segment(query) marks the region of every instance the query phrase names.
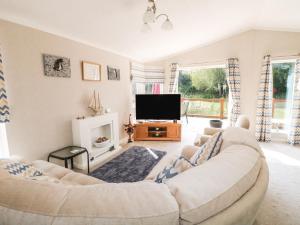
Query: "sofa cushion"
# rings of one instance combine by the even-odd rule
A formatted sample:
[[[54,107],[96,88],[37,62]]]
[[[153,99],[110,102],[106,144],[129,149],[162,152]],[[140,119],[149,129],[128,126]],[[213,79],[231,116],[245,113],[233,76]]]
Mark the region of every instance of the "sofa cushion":
[[[207,135],[213,136],[215,134],[219,132],[221,132],[225,129],[219,128],[209,127],[205,127],[207,128],[204,128],[204,134]]]
[[[0,178],[0,224],[20,224],[24,225],[41,224],[45,225],[80,224],[88,224],[92,225],[103,224],[110,224],[119,225],[130,224],[134,225],[147,224],[164,224],[177,225],[179,216],[178,207],[176,200],[170,193],[168,187],[164,184],[158,184],[152,181],[145,181],[133,183],[122,183],[118,184],[106,183],[93,185],[75,186],[57,184],[46,182],[36,182],[31,180],[17,179],[12,176],[8,177]]]
[[[182,156],[180,156],[174,161],[170,164],[168,165],[156,176],[155,181],[155,182],[160,183],[164,183],[169,179],[190,168],[194,166],[190,161],[186,159]]]
[[[191,145],[187,145],[183,147],[181,152],[181,156],[182,156],[187,159],[190,160],[195,153],[196,152],[200,149],[199,148],[198,146]]]
[[[223,131],[223,141],[221,147],[221,151],[232,145],[245,145],[250,147],[256,150],[260,155],[264,157],[264,155],[254,135],[249,130],[242,128],[234,127],[230,127]]]
[[[241,197],[252,187],[256,180],[261,166],[261,157],[255,150],[247,146],[237,145],[232,145],[224,150],[215,157],[203,164],[192,168],[171,179],[166,182],[171,192],[175,197],[180,207],[180,215],[183,220],[196,224],[218,213],[231,205]]]
[[[60,179],[60,181],[66,184],[73,185],[90,185],[97,184],[106,183],[106,182],[96,178],[82,174],[78,173],[73,172],[75,173],[69,173],[65,175],[65,176]]]
[[[152,180],[152,181],[156,178],[157,174],[159,174],[165,167],[165,166],[170,164],[176,160],[180,155],[176,154],[178,153],[174,151],[175,152],[169,153],[158,162],[158,163],[151,171],[147,176],[145,179],[146,180]]]
[[[29,178],[38,176],[42,176],[43,174],[41,171],[31,165],[30,164],[19,161],[11,160],[0,160],[0,168],[5,171],[11,175],[18,176],[26,177]]]
[[[32,162],[32,165],[44,173],[45,175],[59,179],[60,179],[66,175],[66,174],[74,172],[72,170],[68,169],[65,168],[43,160],[37,160]]]
[[[229,207],[215,215],[206,220],[200,223],[202,225],[248,225],[253,224],[254,221],[261,204],[264,198],[265,194],[267,190],[269,180],[268,173],[268,168],[265,160],[262,158],[261,168],[257,179],[255,183],[252,188],[247,191],[241,198]],[[181,225],[193,225],[193,224],[182,219],[180,222]]]
[[[222,142],[222,132],[218,132],[208,140],[205,144],[201,146],[197,152],[191,157],[190,161],[194,164],[199,165],[213,157],[217,155],[220,151],[221,146]]]
[[[88,185],[104,183],[106,182],[99,179],[79,173],[73,172],[73,171],[51,163],[41,160],[37,160],[32,163],[35,167],[36,167],[43,171],[44,176],[42,176],[35,180],[43,181],[47,181],[51,182],[64,184],[69,185]]]

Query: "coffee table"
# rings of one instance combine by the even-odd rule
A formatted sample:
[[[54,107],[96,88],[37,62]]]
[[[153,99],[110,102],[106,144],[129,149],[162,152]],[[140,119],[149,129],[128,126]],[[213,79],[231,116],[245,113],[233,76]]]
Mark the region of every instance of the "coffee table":
[[[50,162],[50,158],[54,158],[62,160],[64,160],[65,164],[65,168],[68,168],[68,160],[72,161],[71,162],[71,169],[75,168],[74,167],[73,162],[73,158],[81,154],[86,153],[87,155],[87,159],[88,175],[90,171],[89,164],[89,154],[86,148],[81,147],[77,146],[68,146],[63,148],[62,148],[52,152],[48,155],[48,162]]]

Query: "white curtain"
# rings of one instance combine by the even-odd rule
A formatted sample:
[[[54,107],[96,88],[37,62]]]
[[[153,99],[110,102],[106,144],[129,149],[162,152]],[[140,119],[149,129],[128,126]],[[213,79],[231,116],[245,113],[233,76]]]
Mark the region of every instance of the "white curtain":
[[[0,123],[0,159],[8,158],[9,156],[8,142],[7,141],[6,128],[4,123]]]

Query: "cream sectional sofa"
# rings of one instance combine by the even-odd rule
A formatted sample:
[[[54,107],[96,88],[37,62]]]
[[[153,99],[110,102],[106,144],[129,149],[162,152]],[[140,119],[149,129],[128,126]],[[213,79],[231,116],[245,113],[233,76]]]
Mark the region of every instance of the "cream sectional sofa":
[[[207,225],[248,225],[253,224],[258,209],[267,189],[268,181],[268,169],[262,152],[254,137],[246,130],[239,128],[230,128],[224,131],[222,149],[220,154],[201,165],[190,169],[170,179],[164,184],[158,184],[149,180],[133,183],[110,184],[88,176],[76,173],[64,168],[42,161],[36,161],[32,164],[47,174],[48,179],[32,180],[9,175],[4,169],[0,170],[0,225],[64,225],[68,224],[77,225],[153,225],[176,225],[181,224],[188,225],[192,224]],[[193,145],[183,149],[182,154],[189,159],[196,149]]]

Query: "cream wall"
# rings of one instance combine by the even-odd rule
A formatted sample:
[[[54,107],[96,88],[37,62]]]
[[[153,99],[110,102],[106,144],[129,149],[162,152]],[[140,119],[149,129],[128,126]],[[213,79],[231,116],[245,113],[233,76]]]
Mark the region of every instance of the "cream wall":
[[[241,77],[241,113],[248,115],[251,121],[251,130],[254,131],[255,127],[256,102],[259,83],[262,59],[264,55],[269,54],[273,56],[291,55],[300,53],[300,33],[265,31],[260,31],[252,30],[218,42],[210,45],[201,47],[176,55],[169,57],[166,59],[154,62],[149,62],[148,65],[164,65],[167,71],[170,64],[174,62],[179,64],[181,66],[192,64],[210,63],[221,62],[228,58],[233,57],[239,57]]]
[[[8,141],[11,154],[30,159],[45,158],[49,152],[58,148],[72,143],[71,120],[80,115],[87,115],[91,112],[87,108],[89,96],[94,89],[99,91],[103,105],[119,113],[121,139],[126,136],[122,128],[123,122],[127,121],[130,107],[130,61],[126,58],[63,38],[26,27],[0,20],[0,42],[4,58],[4,69],[9,102],[11,110],[11,122],[7,124]],[[201,47],[154,62],[147,63],[147,65],[163,65],[167,70],[171,62],[178,62],[181,66],[196,63],[223,61],[230,57],[238,57],[240,61],[241,79],[241,112],[249,116],[252,125],[250,130],[254,131],[257,92],[259,81],[262,57],[266,54],[270,54],[274,56],[295,54],[300,52],[300,33],[264,31],[250,31],[206,46]],[[65,56],[71,58],[72,78],[59,78],[47,77],[43,75],[42,53]],[[102,65],[102,82],[81,81],[81,60],[93,61]],[[106,65],[114,66],[121,69],[121,81],[107,81]]]
[[[120,130],[121,138],[125,137],[122,127],[123,123],[128,120],[128,116],[130,107],[130,68],[129,59],[104,51],[40,31],[0,20],[0,42],[4,58],[4,69],[8,94],[9,105],[11,109],[11,122],[7,124],[7,131],[10,153],[28,159],[34,159],[45,158],[49,152],[61,147],[72,144],[71,120],[76,117],[84,115],[86,116],[91,113],[87,108],[90,94],[95,90],[99,90],[103,106],[111,108],[113,112],[119,112]],[[71,58],[71,78],[63,78],[47,77],[43,75],[43,69],[42,54],[47,53]],[[81,60],[93,61],[102,65],[102,78],[101,82],[82,81],[81,76]],[[108,81],[106,68],[107,64],[121,69],[121,81]]]

